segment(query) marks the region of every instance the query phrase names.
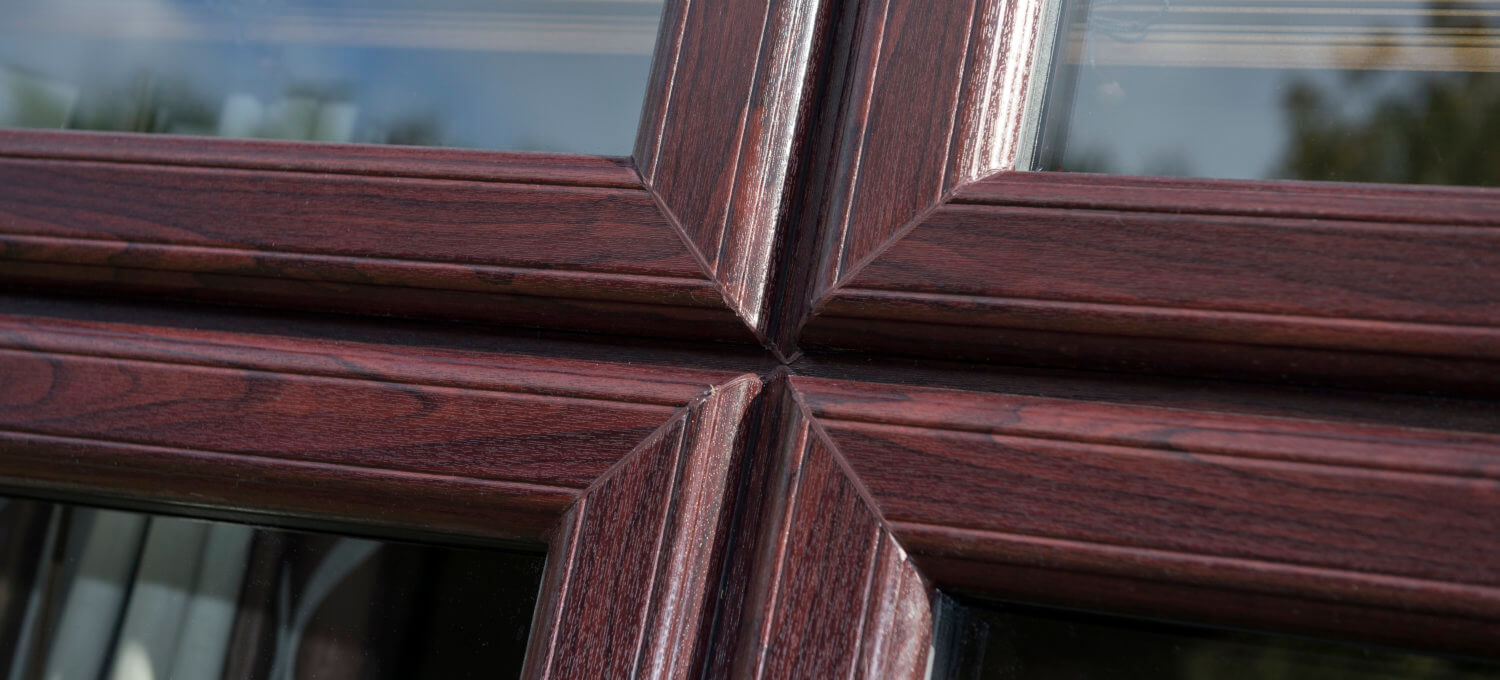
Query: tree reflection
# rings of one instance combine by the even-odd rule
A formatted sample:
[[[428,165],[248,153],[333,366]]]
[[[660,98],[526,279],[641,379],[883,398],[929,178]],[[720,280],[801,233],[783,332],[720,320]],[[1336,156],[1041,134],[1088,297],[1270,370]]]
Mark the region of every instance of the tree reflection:
[[[212,129],[216,115],[214,107],[194,92],[185,82],[163,79],[149,72],[142,72],[129,79],[127,86],[110,90],[97,90],[81,95],[72,115],[64,126],[74,129],[104,131],[149,132],[178,132],[187,133]]]
[[[436,111],[406,116],[383,122],[359,120],[359,109],[345,86],[298,83],[278,96],[266,99],[247,92],[231,92],[218,101],[195,90],[187,81],[142,71],[118,86],[97,85],[81,88],[12,67],[0,66],[0,126],[61,128],[94,131],[143,132],[312,141],[381,143],[436,146],[445,144],[442,126]]]
[[[62,127],[69,118],[77,94],[76,89],[51,82],[35,74],[0,66],[0,123],[23,127]]]
[[[1280,175],[1299,179],[1500,186],[1500,151],[1495,145],[1500,138],[1500,77],[1487,73],[1456,74],[1429,74],[1414,93],[1388,95],[1376,103],[1362,120],[1348,120],[1331,113],[1342,93],[1323,90],[1304,80],[1293,85],[1282,103],[1289,117],[1290,137]]]
[[[1500,186],[1500,83],[1500,73],[1478,71],[1432,72],[1391,72],[1384,77],[1405,79],[1406,86],[1379,96],[1357,114],[1340,113],[1341,105],[1372,86],[1371,70],[1343,70],[1336,81],[1320,83],[1309,77],[1298,78],[1287,90],[1281,103],[1289,125],[1289,138],[1278,175],[1296,179]],[[1454,12],[1457,2],[1429,2],[1426,21],[1429,28],[1477,32],[1491,27],[1473,12]],[[1462,64],[1457,45],[1450,43],[1445,48],[1454,54],[1449,63]],[[1472,64],[1475,69],[1500,68],[1493,60]]]

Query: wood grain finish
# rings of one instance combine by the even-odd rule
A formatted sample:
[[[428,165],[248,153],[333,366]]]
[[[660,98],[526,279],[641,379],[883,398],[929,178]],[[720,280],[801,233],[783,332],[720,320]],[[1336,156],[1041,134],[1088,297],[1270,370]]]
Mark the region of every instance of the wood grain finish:
[[[564,516],[553,543],[540,600],[548,604],[537,613],[529,650],[527,676],[537,678],[649,677],[688,677],[696,675],[693,665],[698,647],[708,641],[705,632],[715,601],[723,547],[722,533],[728,525],[730,506],[726,501],[737,463],[734,446],[741,423],[760,381],[749,375],[723,385],[693,403],[584,492]]]
[[[220,139],[155,134],[143,135],[80,131],[0,129],[0,143],[7,157],[262,170],[365,176],[407,177],[589,187],[640,188],[640,183],[629,159],[556,153],[485,151],[388,145],[343,144],[272,140]]]
[[[830,131],[837,154],[826,179],[832,188],[824,214],[825,245],[824,268],[813,297],[820,298],[900,234],[922,213],[943,202],[954,188],[1014,164],[1022,112],[1016,103],[1024,102],[1041,2],[1030,0],[947,0],[933,4],[908,0],[878,0],[861,3],[854,28],[839,120]]]
[[[1131,178],[1017,172],[1043,22],[1042,0],[736,0],[718,4],[669,0],[633,159],[43,131],[0,131],[0,282],[40,288],[356,313],[470,320],[617,334],[589,351],[547,335],[520,349],[491,327],[432,326],[425,336],[311,331],[312,319],[192,329],[203,310],[120,323],[0,309],[0,484],[10,490],[216,517],[326,523],[376,533],[513,541],[551,550],[528,658],[529,677],[925,677],[940,587],[1033,602],[1494,655],[1500,644],[1500,429],[1482,405],[1443,417],[1446,400],[1328,393],[1225,383],[1198,392],[1161,378],[975,371],[948,382],[880,357],[843,379],[778,374],[762,395],[754,371],[772,361],[723,346],[696,350],[630,347],[619,335],[765,343],[784,362],[801,344],[1015,363],[1493,393],[1500,388],[1500,193],[1495,190]],[[687,368],[692,352],[727,370]]]
[[[1005,329],[1104,335],[1130,342],[1152,339],[1294,347],[1491,361],[1500,358],[1500,280],[1493,274],[1500,262],[1500,193],[1486,190],[1448,190],[1443,198],[1409,188],[1310,191],[1304,187],[1268,183],[1143,180],[1012,172],[969,186],[849,280],[823,304],[823,315]]]
[[[584,156],[21,130],[0,132],[0,280],[44,288],[201,299],[258,305],[483,321],[709,340],[754,341],[763,331],[769,269],[794,146],[801,132],[813,46],[826,14],[814,0],[740,0],[714,8],[681,0],[669,2],[635,161]]]
[[[258,141],[173,139],[151,154],[153,138],[89,135],[60,146],[59,156],[83,156],[87,141],[124,159],[105,162],[75,158],[0,158],[0,278],[41,288],[178,297],[256,305],[501,322],[606,331],[621,327],[648,335],[747,340],[752,338],[642,186],[616,186],[628,168],[608,166],[588,157],[519,159],[520,154],[493,154],[491,162],[520,164],[492,179],[455,161],[474,155],[452,151],[453,161],[418,162],[437,151],[413,151],[412,176],[388,176],[399,163],[389,158],[347,160],[348,148],[308,145],[278,169],[264,169]],[[21,153],[34,153],[30,131],[0,132],[0,154],[11,154],[7,142],[20,141]],[[483,180],[423,177],[440,172]],[[222,156],[231,167],[206,167]],[[596,185],[568,185],[586,179]]]
[[[801,305],[789,304],[779,342],[983,360],[1126,370],[1345,381],[1404,388],[1450,386],[1489,392],[1500,389],[1500,218],[1500,192],[1495,189],[1141,178],[1022,171],[1032,63],[1042,55],[1041,3],[957,0],[934,3],[881,0],[861,3],[838,121],[820,132],[830,150],[818,203],[819,265]]]
[[[726,597],[709,674],[714,677],[772,678],[791,677],[925,678],[934,610],[933,592],[871,506],[854,478],[797,402],[783,377],[771,384],[773,402],[767,406],[773,423],[757,450],[755,469],[742,497],[745,508],[737,532],[740,554],[725,587]]]
[[[273,513],[292,513],[504,538],[539,540],[573,498],[695,398],[733,373],[637,368],[566,359],[328,341],[262,335],[7,316],[0,320],[0,475],[8,484]]]
[[[635,157],[643,179],[672,221],[680,226],[711,278],[720,284],[726,299],[758,337],[764,337],[772,315],[771,272],[776,246],[782,237],[778,230],[790,190],[790,173],[811,108],[819,41],[827,27],[830,3],[825,0],[738,0],[726,3],[683,2],[668,2]]]
[[[601,674],[688,678],[704,661],[740,471],[743,423],[761,383],[757,376],[715,371],[651,368],[587,360],[206,330],[193,330],[6,314],[0,324],[0,480],[14,490],[234,518],[318,520],[362,527],[361,531],[398,531],[552,544],[531,646],[527,677],[597,677]]]
[[[694,261],[682,245],[655,237],[668,227],[643,190],[528,185],[136,165],[6,158],[0,169],[6,191],[5,220],[13,258],[58,260],[93,243],[106,249],[70,262],[138,268],[155,266],[176,271],[221,271],[275,277],[277,259],[291,259],[286,268],[345,265],[343,276],[331,276],[330,284],[380,281],[381,262],[408,262],[474,266],[472,278],[506,292],[526,293],[526,278],[571,277],[586,285],[590,279],[601,280],[596,289],[579,292],[596,296],[629,280],[627,276],[654,277],[701,294],[700,304],[708,304]]]
[[[1500,436],[1262,415],[1207,412],[1093,401],[793,378],[793,386],[834,449],[849,465],[896,539],[940,586],[966,588],[1012,598],[1191,618],[1490,654],[1500,636],[1500,553],[1490,538],[1500,533]],[[1269,602],[1308,603],[1301,609],[1264,609]]]

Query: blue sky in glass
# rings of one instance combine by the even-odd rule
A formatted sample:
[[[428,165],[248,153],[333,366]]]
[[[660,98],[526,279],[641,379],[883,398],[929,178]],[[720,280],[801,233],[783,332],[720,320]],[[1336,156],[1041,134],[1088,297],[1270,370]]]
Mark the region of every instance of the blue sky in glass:
[[[0,12],[19,19],[0,27],[0,125],[35,124],[6,119],[7,83],[44,83],[67,104],[70,119],[56,126],[109,128],[87,112],[119,108],[140,119],[142,105],[154,112],[143,125],[160,132],[306,138],[359,142],[401,141],[398,128],[410,139],[447,146],[627,155],[633,145],[661,6],[660,1],[602,0],[393,2],[389,0],[0,0]],[[296,125],[272,125],[277,116],[324,121],[320,132],[309,137]],[[185,116],[190,108],[205,109],[213,115]]]

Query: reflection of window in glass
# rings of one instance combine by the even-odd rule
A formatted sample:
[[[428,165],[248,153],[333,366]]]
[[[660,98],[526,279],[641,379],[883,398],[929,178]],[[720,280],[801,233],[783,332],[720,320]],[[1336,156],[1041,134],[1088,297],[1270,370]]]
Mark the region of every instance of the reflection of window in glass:
[[[1025,606],[945,599],[936,640],[934,678],[985,680],[1027,680],[1073,678],[1135,680],[1493,680],[1500,677],[1500,666],[1486,661],[1418,653],[1382,647],[1351,644]]]
[[[659,0],[0,0],[0,126],[121,131],[627,155],[633,144],[662,5]]]
[[[15,499],[0,499],[0,540],[6,548],[0,563],[0,673],[10,678],[136,680],[161,678],[300,679],[515,677],[520,671],[540,579],[543,556],[386,542],[342,536],[294,532]]]
[[[1062,22],[1049,79],[1036,169],[1147,175],[1384,182],[1500,186],[1500,3],[1493,0],[1062,0]]]

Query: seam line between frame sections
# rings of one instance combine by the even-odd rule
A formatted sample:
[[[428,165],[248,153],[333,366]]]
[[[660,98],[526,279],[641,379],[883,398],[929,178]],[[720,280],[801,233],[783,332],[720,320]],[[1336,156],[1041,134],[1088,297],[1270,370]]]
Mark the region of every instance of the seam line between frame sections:
[[[908,531],[963,534],[976,541],[992,538],[1029,546],[1053,548],[1057,550],[1082,549],[1092,554],[1129,552],[1138,553],[1140,562],[1119,561],[1139,571],[1141,562],[1172,561],[1196,561],[1215,568],[1237,567],[1263,574],[1269,572],[1281,574],[1298,572],[1350,582],[1383,582],[1388,588],[1428,590],[1435,588],[1447,591],[1458,597],[1482,596],[1500,604],[1500,587],[1466,582],[1449,582],[1380,572],[1360,571],[1288,561],[1280,561],[1204,553],[1194,553],[1122,543],[1111,543],[901,520],[893,520],[890,525],[898,539]],[[913,555],[1016,564],[1026,564],[1013,558],[967,557],[961,552],[932,549],[913,550],[903,544],[903,548]],[[1127,578],[1153,580],[1152,576],[1120,569],[1102,569],[1095,567],[1069,566],[1056,568],[1072,571],[1112,574]],[[1222,584],[1214,584],[1211,579],[1197,579],[1193,583],[1209,587],[1248,590],[1242,585],[1226,581]],[[1500,619],[1500,614],[1484,615],[1464,613],[1473,618]]]
[[[631,175],[627,157],[583,156],[590,159],[605,159],[622,163],[602,171],[620,175],[617,181],[597,182],[564,180],[539,174],[544,176],[504,178],[477,173],[451,172],[406,172],[382,171],[371,168],[339,167],[316,167],[313,161],[284,164],[246,162],[238,163],[206,160],[199,162],[158,158],[122,158],[83,153],[55,154],[8,152],[0,148],[0,161],[9,160],[44,162],[48,161],[106,166],[142,166],[150,168],[185,170],[193,169],[244,172],[259,172],[292,175],[314,175],[370,179],[435,181],[525,187],[539,187],[644,191],[638,180],[631,182],[624,181]],[[591,167],[576,169],[580,172],[596,171]]]
[[[1119,449],[1116,453],[1175,458],[1190,455],[1206,465],[1221,460],[1260,462],[1351,473],[1394,474],[1464,484],[1479,480],[1500,481],[1500,470],[1493,472],[1469,469],[1423,469],[1385,463],[1373,464],[1305,459],[1272,455],[1259,455],[1254,452],[1217,450],[1184,447],[1160,446],[1100,438],[1072,438],[1062,433],[1025,433],[999,429],[940,427],[913,423],[883,422],[845,418],[822,417],[820,421],[876,430],[912,430],[987,437]],[[1352,441],[1335,437],[1289,434],[1288,437],[1302,437],[1315,440]],[[1250,432],[1232,432],[1233,436],[1247,436]],[[1500,451],[1493,456],[1500,462]]]
[[[0,353],[12,353],[27,356],[66,356],[110,362],[130,362],[162,366],[175,366],[225,372],[253,373],[274,376],[292,376],[323,379],[331,381],[390,386],[406,386],[423,387],[465,393],[505,395],[541,400],[560,400],[634,405],[674,411],[683,407],[683,401],[665,400],[634,400],[582,394],[577,392],[561,392],[531,391],[459,384],[455,382],[427,382],[412,380],[395,380],[364,376],[308,371],[285,370],[263,367],[179,361],[156,358],[146,358],[20,347],[10,344],[0,344]]]
[[[474,477],[386,467],[364,466],[279,456],[252,454],[210,449],[190,448],[99,437],[83,437],[37,432],[11,426],[0,427],[0,441],[8,435],[17,435],[21,437],[85,444],[124,446],[150,450],[174,455],[207,456],[238,459],[246,462],[267,461],[290,467],[355,471],[394,476],[423,478],[438,481],[467,483],[485,486],[500,486],[519,487],[545,493],[553,493],[579,498],[585,489],[581,487],[559,486],[504,478]]]

